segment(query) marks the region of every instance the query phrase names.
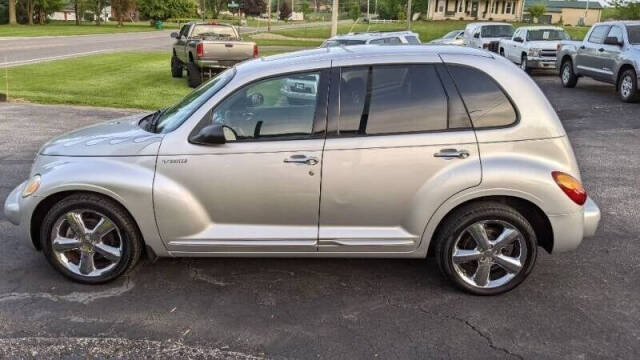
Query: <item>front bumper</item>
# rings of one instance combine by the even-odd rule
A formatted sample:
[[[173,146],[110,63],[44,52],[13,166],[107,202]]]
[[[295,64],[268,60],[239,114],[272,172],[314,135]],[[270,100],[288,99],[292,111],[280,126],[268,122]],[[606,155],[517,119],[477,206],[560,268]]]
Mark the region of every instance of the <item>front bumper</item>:
[[[22,192],[27,181],[25,181],[13,189],[5,201],[4,206],[4,213],[10,223],[19,226],[19,233],[35,248],[34,244],[31,238],[30,226],[32,213],[36,206],[42,198],[40,198],[34,195],[24,198],[22,196]]]
[[[553,252],[563,252],[572,250],[578,247],[584,238],[591,237],[595,235],[601,216],[600,210],[595,202],[590,198],[588,198],[581,211],[572,214],[556,215],[551,215],[549,218],[552,228],[554,237]]]
[[[4,206],[4,214],[12,224],[16,225],[20,225],[20,214],[20,204],[21,194],[27,181],[25,181],[16,187],[9,195],[5,201]]]
[[[556,58],[546,57],[530,57],[532,58],[527,58],[527,66],[528,68],[539,69],[555,69],[556,67]]]

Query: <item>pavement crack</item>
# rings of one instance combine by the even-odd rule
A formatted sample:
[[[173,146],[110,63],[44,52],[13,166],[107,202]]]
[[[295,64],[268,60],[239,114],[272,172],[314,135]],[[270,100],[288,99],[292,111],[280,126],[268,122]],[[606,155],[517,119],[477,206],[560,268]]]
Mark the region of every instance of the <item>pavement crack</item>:
[[[28,293],[30,292],[23,293],[13,292],[2,294],[0,294],[0,303],[11,301],[19,301],[31,299],[44,299],[56,302],[71,302],[85,304],[85,305],[100,299],[119,296],[131,290],[135,285],[128,275],[125,282],[120,286],[109,288],[101,291],[89,292],[73,292],[63,295],[53,294],[48,292]]]

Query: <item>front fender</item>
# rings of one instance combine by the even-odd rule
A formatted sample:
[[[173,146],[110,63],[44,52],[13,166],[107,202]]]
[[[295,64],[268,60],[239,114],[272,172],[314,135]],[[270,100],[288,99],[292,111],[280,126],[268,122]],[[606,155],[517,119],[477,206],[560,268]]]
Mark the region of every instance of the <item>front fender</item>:
[[[120,203],[132,216],[137,224],[147,245],[151,246],[157,255],[168,255],[160,238],[156,224],[153,208],[152,189],[154,179],[156,156],[106,157],[72,157],[40,156],[33,168],[41,175],[42,181],[40,187],[34,196],[34,201],[39,203],[50,196],[63,192],[76,191],[84,191],[98,193],[109,197]]]

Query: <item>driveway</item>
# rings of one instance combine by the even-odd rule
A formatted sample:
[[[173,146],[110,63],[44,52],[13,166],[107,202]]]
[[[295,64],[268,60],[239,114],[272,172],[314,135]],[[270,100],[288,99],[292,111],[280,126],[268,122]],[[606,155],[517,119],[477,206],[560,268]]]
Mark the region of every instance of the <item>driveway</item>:
[[[0,214],[0,357],[129,358],[307,358],[354,359],[391,358],[412,359],[435,358],[596,359],[604,358],[636,359],[640,353],[640,192],[640,104],[619,103],[612,87],[581,79],[577,89],[562,89],[556,77],[535,77],[556,108],[573,143],[587,189],[601,207],[604,216],[596,237],[587,240],[574,252],[551,256],[541,251],[535,270],[518,289],[498,297],[469,296],[454,289],[440,275],[434,261],[406,260],[311,259],[160,259],[154,264],[144,261],[127,277],[103,286],[84,286],[65,280],[49,266],[42,255],[34,250]],[[123,115],[128,111],[118,110],[0,103],[0,201],[27,175],[36,149],[50,137],[82,125]]]

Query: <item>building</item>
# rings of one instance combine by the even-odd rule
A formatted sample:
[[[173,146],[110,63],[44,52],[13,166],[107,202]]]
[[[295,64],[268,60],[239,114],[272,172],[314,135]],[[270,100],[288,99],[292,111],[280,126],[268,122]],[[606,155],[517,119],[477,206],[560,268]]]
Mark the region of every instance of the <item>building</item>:
[[[69,2],[64,8],[49,15],[49,19],[53,20],[64,21],[74,21],[76,20],[75,11],[74,7]]]
[[[481,20],[504,21],[517,21],[521,19],[523,14],[523,10],[524,0],[429,0],[429,4],[426,17],[430,20]]]
[[[602,6],[599,1],[582,1],[570,0],[560,1],[538,0],[526,0],[523,21],[530,21],[531,17],[526,10],[529,6],[536,4],[544,4],[546,8],[546,12],[542,17],[538,19],[538,23],[549,24],[561,23],[575,26],[578,25],[584,25],[589,26],[600,21],[602,9]]]

